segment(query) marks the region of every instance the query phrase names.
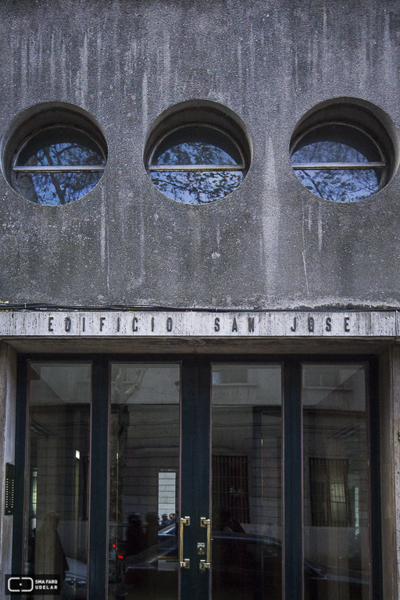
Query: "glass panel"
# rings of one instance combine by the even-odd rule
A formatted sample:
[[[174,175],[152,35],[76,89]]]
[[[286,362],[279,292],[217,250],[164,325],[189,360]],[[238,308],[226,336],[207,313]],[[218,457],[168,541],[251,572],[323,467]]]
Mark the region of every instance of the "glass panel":
[[[22,149],[18,155],[17,166],[82,166],[105,165],[105,159],[98,145],[87,135],[77,129],[65,127],[53,127],[45,129],[32,138]]]
[[[243,178],[243,173],[240,171],[228,171],[177,171],[171,172],[151,171],[150,176],[153,183],[165,194],[169,197],[179,202],[191,204],[205,204],[219,199],[224,197],[236,189],[240,184]]]
[[[104,166],[106,162],[105,158],[99,146],[86,134],[76,129],[65,127],[54,127],[45,129],[32,138],[22,149],[18,156],[16,166]],[[102,172],[69,172],[59,173],[55,172],[27,173],[17,173],[15,175],[17,185],[20,192],[27,199],[34,202],[47,205],[63,205],[79,199],[93,189],[102,176]]]
[[[261,600],[282,600],[282,460],[281,367],[276,365],[261,366],[243,365],[214,365],[212,371],[212,570],[212,596],[214,600],[247,600],[252,597]]]
[[[61,173],[57,172],[39,173],[16,173],[16,180],[20,193],[27,199],[33,202],[46,205],[64,205],[79,199],[91,191],[102,177],[102,172],[65,172]]]
[[[358,129],[347,125],[335,124],[331,124],[320,127],[317,127],[304,136],[296,146],[295,152],[292,154],[291,163],[322,163],[331,162],[335,163],[346,162],[354,163],[359,162],[380,162],[382,158],[378,148],[371,138]]]
[[[301,138],[297,144],[291,158],[292,164],[347,163],[357,163],[382,162],[383,158],[378,147],[372,139],[362,131],[354,127],[333,123],[315,128]],[[325,168],[320,170],[295,170],[296,176],[305,187],[318,196],[335,202],[355,202],[371,196],[378,191],[385,169],[333,169]]]
[[[294,172],[301,183],[309,190],[322,198],[336,202],[354,202],[362,200],[372,195],[378,191],[383,174],[383,170],[373,169],[368,169],[356,170],[346,169],[302,170],[296,169]]]
[[[111,372],[110,478],[109,553],[109,599],[118,600],[123,597],[127,600],[175,600],[178,596],[178,553],[176,519],[178,518],[180,434],[179,410],[180,390],[180,365],[113,364]]]
[[[154,154],[151,165],[174,165],[234,165],[243,163],[239,150],[236,145],[229,137],[217,129],[205,126],[188,126],[177,129],[165,138],[157,148]]]
[[[28,424],[29,430],[28,442],[27,487],[25,522],[26,539],[25,550],[26,572],[32,574],[60,575],[62,583],[62,598],[73,598],[86,599],[88,528],[88,502],[91,368],[90,364],[30,363],[28,386],[29,408]]]
[[[368,454],[366,420],[365,368],[360,365],[308,365],[303,367],[303,382],[302,387],[304,435],[304,514],[305,596],[307,600],[367,600],[369,596],[369,567]]]

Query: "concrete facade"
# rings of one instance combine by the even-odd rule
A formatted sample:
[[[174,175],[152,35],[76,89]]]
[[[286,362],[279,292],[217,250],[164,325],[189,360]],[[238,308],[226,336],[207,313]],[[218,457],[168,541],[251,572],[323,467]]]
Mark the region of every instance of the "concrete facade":
[[[400,472],[397,448],[400,428],[399,382],[400,238],[400,175],[397,170],[400,154],[400,7],[392,0],[309,1],[295,0],[110,0],[3,0],[0,5],[1,137],[0,210],[0,301],[7,312],[0,313],[0,587],[11,563],[12,517],[4,516],[4,464],[14,460],[16,353],[129,352],[245,353],[372,354],[379,356],[383,578],[384,598],[400,599]],[[241,126],[252,153],[248,171],[240,187],[227,197],[203,206],[183,205],[165,196],[153,185],[146,170],[146,145],[158,123],[180,109],[198,107],[219,110]],[[390,143],[390,181],[377,194],[360,202],[336,203],[314,196],[298,182],[290,163],[290,143],[297,124],[315,108],[342,105],[370,112],[386,129]],[[66,206],[41,206],[25,199],[9,185],[13,145],[27,120],[39,122],[46,110],[74,109],[100,129],[107,143],[107,166],[99,184],[86,196]],[[163,330],[152,329],[151,318],[160,319]],[[327,318],[337,322],[337,330],[327,329]],[[255,330],[249,330],[248,320],[255,315]],[[169,329],[168,319],[172,319],[177,330]]]
[[[240,3],[236,1],[196,2],[114,2],[97,0],[93,2],[3,2],[0,8],[2,45],[1,56],[2,80],[0,129],[4,144],[22,119],[41,103],[68,103],[82,108],[100,125],[108,145],[107,171],[90,195],[65,207],[38,206],[23,199],[1,177],[0,198],[3,217],[1,300],[13,303],[39,303],[70,306],[158,306],[196,308],[396,307],[400,306],[398,263],[400,250],[397,202],[399,178],[396,174],[389,185],[372,198],[347,205],[315,199],[297,180],[289,163],[289,142],[298,121],[315,106],[330,99],[351,98],[372,103],[394,124],[393,139],[396,148],[399,119],[398,10],[391,0],[378,3],[353,1],[340,7],[328,1],[309,3],[288,1]],[[175,104],[194,101],[215,102],[242,119],[253,150],[250,169],[240,188],[228,197],[205,206],[185,206],[168,199],[153,186],[145,170],[143,152],[154,121]]]

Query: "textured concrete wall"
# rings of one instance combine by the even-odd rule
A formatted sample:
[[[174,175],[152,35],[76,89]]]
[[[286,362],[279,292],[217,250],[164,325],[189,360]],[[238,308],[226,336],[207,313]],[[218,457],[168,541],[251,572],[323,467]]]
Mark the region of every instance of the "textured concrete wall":
[[[3,343],[0,346],[0,578],[1,594],[4,589],[3,575],[11,572],[12,527],[13,521],[13,516],[4,516],[5,500],[5,468],[6,462],[14,464],[15,409],[16,389],[16,355],[12,348]]]
[[[289,163],[289,141],[298,120],[317,103],[336,97],[358,97],[378,105],[400,127],[400,6],[392,0],[311,1],[295,0],[112,0],[3,0],[0,5],[0,51],[1,89],[0,136],[7,136],[11,121],[24,110],[40,102],[70,102],[86,110],[100,123],[108,144],[108,166],[100,184],[87,196],[65,207],[38,206],[19,197],[0,174],[0,300],[21,303],[50,303],[60,305],[159,305],[175,307],[282,308],[327,306],[400,307],[400,247],[399,174],[378,195],[358,203],[340,204],[318,199],[298,182]],[[143,151],[153,121],[166,109],[181,101],[203,99],[218,102],[235,112],[245,122],[254,152],[250,171],[240,188],[228,197],[206,206],[185,206],[165,197],[152,185],[143,165]]]

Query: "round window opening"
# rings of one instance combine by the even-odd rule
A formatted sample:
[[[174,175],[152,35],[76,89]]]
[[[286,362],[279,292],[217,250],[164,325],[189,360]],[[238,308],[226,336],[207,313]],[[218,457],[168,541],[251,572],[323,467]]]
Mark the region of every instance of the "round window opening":
[[[394,151],[390,136],[376,116],[354,107],[343,107],[339,105],[334,105],[309,116],[296,131],[293,137],[291,147],[291,164],[298,179],[306,188],[319,197],[336,202],[356,202],[372,196],[386,185],[391,175]],[[340,120],[341,112],[348,118]]]
[[[40,204],[51,205],[62,205],[70,203],[82,197],[92,190],[102,176],[106,162],[105,156],[100,146],[87,134],[75,128],[63,126],[54,126],[45,129],[35,135],[25,143],[15,157],[13,168],[13,178],[17,189],[26,199]]]
[[[197,205],[207,204],[225,197],[236,189],[241,183],[248,169],[248,158],[249,152],[244,135],[237,124],[233,124],[227,119],[225,123],[221,117],[215,119],[215,113],[208,111],[201,120],[194,121],[193,117],[201,116],[201,110],[190,109],[177,114],[168,128],[168,118],[163,123],[162,132],[154,135],[155,140],[147,154],[147,169],[154,185],[167,196],[181,203]],[[178,120],[183,124],[175,125]]]
[[[106,142],[99,128],[91,117],[78,108],[67,105],[46,104],[33,107],[17,117],[11,126],[7,141],[3,148],[3,158],[6,175],[12,187],[26,199],[37,204],[54,206],[69,204],[89,193],[99,181],[103,174],[107,160]]]

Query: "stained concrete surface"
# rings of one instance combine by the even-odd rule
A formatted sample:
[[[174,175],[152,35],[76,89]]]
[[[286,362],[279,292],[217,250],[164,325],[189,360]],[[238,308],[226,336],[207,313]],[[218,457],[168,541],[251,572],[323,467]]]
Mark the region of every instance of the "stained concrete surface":
[[[0,286],[2,302],[80,306],[148,306],[220,308],[400,307],[400,214],[398,207],[400,184],[398,173],[377,195],[357,203],[340,204],[316,198],[297,181],[289,162],[289,142],[299,119],[320,102],[340,97],[360,98],[381,108],[397,129],[400,121],[400,65],[398,58],[400,39],[400,9],[393,0],[347,2],[287,0],[274,1],[206,0],[135,0],[37,0],[3,1],[0,6],[0,68],[2,73],[0,133],[5,143],[13,120],[28,108],[44,102],[64,102],[81,107],[99,122],[108,144],[108,162],[105,174],[94,190],[82,199],[63,207],[40,206],[23,199],[0,175]],[[153,186],[144,167],[143,152],[153,122],[169,107],[188,100],[216,102],[237,114],[244,121],[253,151],[250,169],[240,188],[225,198],[205,206],[188,206],[169,199]]]

